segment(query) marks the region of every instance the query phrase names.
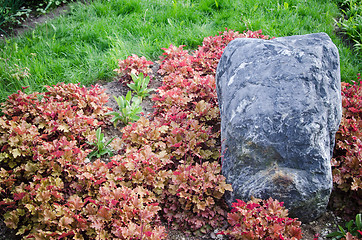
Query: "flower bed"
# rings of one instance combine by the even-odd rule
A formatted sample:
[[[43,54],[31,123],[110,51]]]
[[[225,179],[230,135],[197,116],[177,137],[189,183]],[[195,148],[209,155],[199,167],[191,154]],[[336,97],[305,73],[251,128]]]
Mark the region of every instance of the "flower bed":
[[[72,84],[60,84],[48,88],[47,92],[27,95],[20,91],[10,96],[3,106],[4,115],[0,119],[0,148],[0,192],[2,212],[7,226],[16,229],[20,235],[30,239],[167,239],[167,231],[165,225],[198,236],[229,223],[230,229],[220,233],[238,239],[301,239],[300,222],[287,216],[287,211],[276,199],[263,201],[255,199],[247,203],[238,200],[231,213],[222,199],[225,192],[233,190],[221,174],[219,127],[220,122],[214,75],[223,50],[230,41],[237,37],[270,38],[259,31],[242,33],[227,30],[216,36],[205,38],[203,44],[192,55],[181,47],[169,46],[161,58],[159,72],[163,77],[163,83],[153,98],[155,112],[148,118],[142,117],[136,122],[125,126],[121,131],[123,135],[117,146],[118,152],[107,162],[99,160],[88,162],[87,155],[92,151],[89,142],[96,141],[96,129],[110,125],[109,109],[104,106],[109,97],[96,85],[89,89]],[[131,78],[127,77],[132,71],[128,65],[137,66],[137,72],[149,73],[149,61],[133,56],[120,63],[119,71],[126,74],[120,79],[127,83]]]

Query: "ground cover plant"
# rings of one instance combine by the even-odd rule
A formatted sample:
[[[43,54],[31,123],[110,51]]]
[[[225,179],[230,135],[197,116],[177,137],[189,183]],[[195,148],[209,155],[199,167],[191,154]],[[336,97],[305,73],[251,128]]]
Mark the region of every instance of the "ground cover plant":
[[[334,1],[274,0],[270,1],[258,0],[245,0],[241,1],[223,0],[185,0],[169,1],[163,0],[155,1],[141,0],[94,0],[69,3],[67,12],[52,20],[47,21],[17,37],[12,38],[8,37],[0,41],[0,101],[2,102],[11,94],[25,86],[30,86],[25,92],[46,91],[45,85],[54,85],[59,82],[72,83],[80,83],[87,86],[93,84],[98,80],[110,80],[116,73],[112,71],[117,67],[117,59],[125,59],[133,54],[144,56],[148,59],[154,61],[162,54],[161,48],[167,48],[171,43],[175,46],[186,45],[188,50],[197,48],[205,36],[212,36],[226,27],[242,32],[249,29],[255,30],[262,29],[265,34],[278,37],[316,32],[326,32],[338,47],[340,51],[342,79],[347,82],[354,78],[357,73],[362,71],[361,62],[334,32],[334,18],[338,18],[338,6]],[[47,1],[56,4],[57,1]]]
[[[240,33],[228,30],[214,37],[204,38],[203,45],[191,54],[180,46],[172,46],[164,50],[159,71],[163,76],[163,84],[154,96],[155,110],[149,119],[143,117],[121,129],[123,137],[118,140],[117,153],[108,163],[99,159],[90,162],[86,159],[92,148],[88,142],[97,142],[97,129],[112,124],[107,114],[111,111],[104,106],[108,97],[96,86],[89,89],[72,84],[59,84],[42,93],[25,94],[21,91],[10,96],[3,106],[3,115],[1,119],[1,180],[0,184],[1,204],[7,226],[16,229],[20,235],[32,239],[56,238],[83,239],[167,239],[167,228],[174,228],[198,236],[229,223],[230,228],[219,233],[237,239],[301,239],[300,222],[287,216],[287,212],[277,200],[264,200],[254,199],[247,203],[241,201],[235,202],[231,214],[222,199],[224,192],[233,190],[220,173],[221,168],[219,148],[219,116],[214,77],[218,60],[228,42],[237,37],[250,37],[268,39],[261,31]],[[357,84],[343,88],[344,95],[360,98]],[[356,114],[355,107],[344,104],[344,108]],[[360,102],[344,98],[344,103],[355,104]],[[358,184],[352,182],[351,190],[358,189]],[[351,116],[344,111],[345,122]],[[347,160],[340,159],[341,164],[350,164]],[[349,166],[360,169],[360,165],[353,164]],[[352,140],[358,142],[358,138],[351,136]],[[342,125],[341,131],[347,128]]]
[[[330,203],[334,209],[336,209],[347,219],[353,219],[356,214],[361,212],[362,206],[362,169],[362,145],[361,140],[362,118],[362,86],[361,77],[359,75],[357,80],[351,84],[347,83],[342,83],[342,99],[343,115],[340,127],[336,137],[336,145],[334,151],[333,158],[331,162],[333,167],[333,179],[335,187],[334,195]],[[346,196],[351,201],[345,201]]]
[[[89,90],[73,85],[58,84],[44,93],[26,94],[20,91],[12,95],[3,105],[1,149],[2,147],[0,193],[2,197],[1,205],[5,211],[5,222],[9,228],[17,228],[18,233],[29,239],[110,239],[165,239],[167,235],[166,227],[179,229],[194,235],[201,235],[224,225],[228,218],[235,225],[236,218],[226,214],[228,210],[222,198],[225,191],[233,191],[220,173],[219,136],[219,119],[214,76],[218,59],[229,41],[237,37],[270,38],[259,33],[249,31],[242,34],[229,30],[217,36],[205,38],[203,44],[191,55],[180,46],[164,49],[160,70],[165,80],[154,98],[156,110],[149,120],[144,117],[122,129],[123,136],[117,149],[118,153],[107,162],[100,160],[89,162],[86,158],[91,149],[86,140],[96,142],[96,130],[111,123],[106,114],[110,110],[101,105],[108,99],[96,85]],[[257,203],[261,200],[246,203],[247,209],[236,209],[232,212],[241,214],[250,211],[249,220],[258,222],[268,218],[268,223],[259,225],[266,231],[263,235],[275,239],[300,239],[300,222],[287,218],[287,212],[279,202],[271,200],[264,202],[262,208]],[[242,236],[250,236],[243,230],[235,228],[229,232],[222,233],[238,239]],[[186,65],[178,63],[191,61],[191,75],[185,71]],[[262,217],[250,213],[264,208]],[[51,123],[45,125],[43,117]],[[80,128],[89,124],[93,127]],[[178,78],[170,77],[177,73]],[[272,231],[266,230],[273,225]]]
[[[269,198],[268,200],[254,199],[247,203],[239,200],[233,203],[233,208],[230,214],[228,212],[228,221],[231,227],[226,231],[226,235],[230,235],[237,239],[301,239],[302,237],[301,229],[299,228],[300,224],[296,219],[291,219],[287,217],[288,211],[283,208],[283,204],[276,200]]]
[[[46,89],[44,93],[32,93],[37,87],[31,83],[42,86],[45,82],[32,79],[35,70],[40,70],[44,62],[67,62],[66,55],[73,56],[83,69],[102,60],[79,59],[80,55],[61,48],[64,43],[59,43],[64,35],[57,35],[64,27],[52,23],[43,28],[50,36],[40,35],[35,31],[27,36],[29,42],[49,46],[49,55],[56,59],[46,59],[41,51],[34,51],[16,40],[8,40],[2,52],[6,55],[1,60],[6,69],[2,73],[5,78],[4,85],[32,86],[11,96],[3,105],[4,115],[1,119],[0,194],[0,205],[5,211],[5,222],[10,227],[17,227],[19,233],[30,238],[71,239],[97,238],[130,239],[165,239],[167,234],[166,227],[180,229],[191,234],[200,235],[228,222],[233,227],[224,233],[239,240],[254,231],[245,227],[250,223],[261,223],[254,213],[260,211],[272,221],[259,224],[259,236],[280,238],[280,234],[286,238],[300,238],[299,222],[289,219],[281,205],[274,201],[264,202],[258,201],[235,204],[233,215],[227,214],[228,210],[222,200],[222,195],[231,189],[220,174],[219,131],[219,114],[215,89],[214,75],[218,61],[226,44],[235,37],[252,37],[269,39],[260,32],[247,31],[243,34],[229,30],[214,37],[205,38],[202,45],[194,51],[188,51],[185,46],[175,47],[186,42],[194,49],[197,40],[175,39],[175,45],[163,49],[164,54],[159,63],[164,82],[154,97],[155,112],[150,118],[140,117],[138,121],[122,129],[123,139],[114,139],[118,144],[115,155],[108,163],[100,160],[90,162],[87,157],[94,148],[89,143],[97,143],[96,130],[111,125],[110,109],[103,107],[107,97],[97,86],[89,89],[72,84],[60,84]],[[348,173],[335,178],[336,188],[360,199],[359,174],[361,166],[359,155],[359,101],[361,92],[358,83],[344,86],[343,92],[348,100],[344,100],[344,126],[337,137],[340,149],[336,149],[334,172]],[[297,1],[287,1],[269,6],[269,10],[264,9],[261,3],[245,1],[242,6],[250,12],[243,11],[243,18],[238,24],[245,24],[245,28],[264,23],[266,16],[252,19],[250,15],[268,12],[298,22],[295,11],[301,16],[307,5]],[[173,16],[163,20],[171,26],[167,31],[176,27],[175,35],[181,32],[181,19],[187,15],[187,11],[198,9],[207,15],[217,18],[220,24],[233,23],[221,16],[224,10],[232,11],[229,1],[202,1],[198,2],[174,2],[170,9],[182,10],[186,6],[185,14],[168,11]],[[149,66],[154,63],[134,55],[118,62],[121,82],[131,84],[132,73],[150,74]],[[84,50],[79,44],[75,46],[85,57],[89,53],[99,56],[98,48],[112,43],[102,38],[109,29],[105,29],[101,38],[95,33],[88,38],[98,39]],[[147,21],[151,21],[147,11],[134,1],[123,5],[129,8],[127,14],[143,12],[138,23],[147,28]],[[108,1],[94,1],[95,5],[90,5],[97,17],[103,17],[118,8],[109,8]],[[69,67],[69,74],[81,74],[71,81],[78,81],[84,70],[74,69],[75,62],[64,65]],[[39,71],[47,82],[57,75],[58,66],[46,73]],[[249,206],[246,210],[251,220],[239,226],[235,219],[240,219],[245,210],[242,206]],[[118,45],[110,49],[106,47],[102,51],[116,55],[117,48],[129,42],[118,40]],[[111,76],[116,60],[102,74]],[[286,23],[291,34],[308,30],[303,28],[296,30]],[[342,68],[343,78],[360,68],[356,68],[349,73]],[[266,24],[267,33],[278,31],[272,27]],[[278,216],[267,215],[272,209],[277,209]],[[72,9],[74,18],[78,20],[83,18]],[[28,60],[24,62],[18,58],[27,53]],[[98,65],[94,64],[85,75],[93,72]],[[157,55],[149,51],[146,58],[153,58]],[[340,202],[342,210],[349,209],[344,202]],[[137,38],[132,31],[128,30],[132,40]],[[309,23],[308,18],[301,18],[300,22]],[[346,59],[341,47],[341,61]],[[143,38],[143,45],[152,49]],[[171,6],[164,3],[164,10]],[[274,36],[289,35],[285,32]],[[172,41],[169,34],[166,41]],[[35,61],[39,65],[30,65]]]

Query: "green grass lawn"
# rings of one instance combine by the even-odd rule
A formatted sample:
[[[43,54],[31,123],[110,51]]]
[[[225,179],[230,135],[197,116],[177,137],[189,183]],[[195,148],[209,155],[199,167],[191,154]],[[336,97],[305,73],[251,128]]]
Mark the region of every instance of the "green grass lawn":
[[[132,54],[144,56],[149,60],[155,61],[163,52],[161,48],[167,48],[170,44],[177,45],[186,45],[188,49],[195,49],[201,44],[204,37],[215,35],[226,28],[242,32],[248,29],[255,31],[262,28],[264,34],[277,37],[320,32],[327,32],[339,49],[340,53],[342,81],[355,80],[357,72],[362,72],[361,59],[334,34],[334,19],[340,14],[337,4],[332,1],[311,0],[205,0],[95,0],[87,4],[79,3],[73,3],[69,4],[70,9],[67,13],[39,25],[35,30],[30,30],[18,37],[10,38],[0,42],[0,101],[4,101],[8,95],[18,90],[23,86],[30,86],[27,91],[42,91],[44,85],[51,85],[61,82],[89,85],[99,80],[111,80],[114,75],[113,69],[117,68],[117,59],[123,59]]]

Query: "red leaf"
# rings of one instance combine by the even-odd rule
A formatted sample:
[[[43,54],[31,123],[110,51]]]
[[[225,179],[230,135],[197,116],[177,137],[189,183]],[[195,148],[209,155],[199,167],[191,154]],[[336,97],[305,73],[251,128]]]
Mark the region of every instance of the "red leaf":
[[[176,147],[177,148],[181,146],[183,144],[180,142],[178,143],[177,143],[171,146],[172,147]]]
[[[351,108],[348,108],[348,110],[354,113],[358,113],[359,111],[359,110],[353,107],[349,107]]]
[[[106,179],[102,178],[102,179],[96,181],[95,184],[99,185],[103,183],[104,182],[106,182]]]
[[[87,120],[87,124],[92,125],[93,125],[94,119],[88,118]]]
[[[87,197],[84,201],[84,205],[85,204],[88,202],[90,202],[96,204],[95,199],[94,201],[91,197]]]
[[[61,239],[68,236],[73,235],[74,235],[74,231],[69,231],[71,232],[64,233],[60,235],[58,239]]]
[[[20,192],[22,193],[15,193],[13,194],[14,198],[14,200],[19,200],[23,199],[26,194],[25,192]]]
[[[101,206],[99,210],[98,211],[98,216],[105,219],[106,220],[110,220],[112,216],[112,213],[109,208]]]

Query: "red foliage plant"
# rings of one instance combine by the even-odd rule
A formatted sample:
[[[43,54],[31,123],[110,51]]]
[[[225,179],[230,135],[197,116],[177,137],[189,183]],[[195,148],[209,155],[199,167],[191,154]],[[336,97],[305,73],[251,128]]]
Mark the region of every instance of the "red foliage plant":
[[[210,229],[222,226],[225,220],[226,214],[225,209],[219,208],[225,204],[221,198],[225,191],[232,190],[230,185],[226,184],[225,179],[220,173],[221,164],[215,161],[219,158],[219,131],[220,121],[215,82],[215,74],[217,65],[224,49],[230,41],[238,37],[250,37],[266,39],[270,37],[262,35],[261,31],[255,32],[238,33],[231,30],[227,30],[214,37],[205,38],[203,44],[191,56],[182,46],[176,47],[171,45],[160,58],[160,67],[159,72],[163,77],[163,84],[153,97],[155,111],[150,121],[141,118],[138,122],[125,127],[122,131],[123,135],[122,139],[127,149],[132,148],[138,148],[145,144],[149,145],[153,151],[166,153],[172,161],[165,168],[173,172],[172,176],[167,176],[166,185],[162,185],[164,189],[159,200],[163,210],[162,216],[172,227],[189,231],[196,235],[208,232]]]
[[[163,239],[166,235],[165,228],[160,225],[157,213],[160,209],[153,193],[141,186],[128,188],[125,183],[126,170],[118,168],[119,162],[106,164],[99,161],[87,164],[85,160],[90,150],[85,142],[95,140],[95,129],[111,123],[105,114],[109,109],[104,106],[108,98],[100,88],[96,86],[89,89],[72,84],[59,84],[53,87],[49,87],[47,92],[27,95],[20,91],[16,94],[11,95],[3,105],[3,111],[5,115],[0,118],[0,146],[2,150],[0,160],[0,206],[7,226],[11,228],[17,228],[18,234],[30,239],[139,239]]]
[[[343,114],[340,126],[336,136],[336,145],[333,160],[332,158],[333,174],[333,179],[338,188],[344,191],[362,191],[362,110],[362,81],[359,84],[355,83],[354,84],[342,83],[342,100]]]
[[[119,60],[119,68],[113,70],[119,74],[120,74],[120,81],[123,83],[129,83],[133,80],[132,79],[131,75],[134,74],[138,76],[141,72],[144,74],[144,77],[148,76],[148,74],[152,72],[150,65],[154,65],[152,61],[147,61],[145,57],[144,56],[140,57],[134,54],[133,53],[131,57],[130,55],[127,59],[123,60]]]
[[[226,206],[222,198],[225,191],[232,191],[231,185],[225,183],[225,177],[220,174],[221,168],[220,163],[215,162],[205,162],[201,165],[197,163],[193,165],[189,164],[182,164],[174,171],[168,187],[163,193],[161,198],[165,199],[162,204],[162,208],[164,213],[163,217],[167,220],[168,223],[172,223],[172,227],[178,229],[183,229],[192,232],[196,235],[204,234],[215,228],[225,225]]]
[[[362,82],[354,82],[352,84],[346,83],[342,83],[342,118],[340,126],[336,136],[336,143],[332,160],[331,160],[333,175],[333,180],[335,188],[333,192],[329,203],[331,208],[335,209],[342,216],[347,219],[353,218],[356,214],[361,212],[362,204],[362,135]],[[358,77],[357,81],[361,78]]]
[[[217,36],[205,38],[203,45],[191,55],[181,47],[169,47],[161,58],[159,73],[163,75],[163,85],[153,97],[155,112],[149,119],[142,117],[136,122],[122,129],[122,140],[118,147],[119,152],[107,163],[103,161],[87,162],[86,157],[90,150],[87,141],[94,142],[97,127],[110,125],[109,118],[104,114],[109,110],[104,105],[108,98],[98,86],[88,89],[72,84],[59,84],[42,93],[25,94],[21,92],[11,95],[3,107],[4,116],[0,117],[0,205],[7,227],[17,228],[18,234],[31,239],[138,239],[149,240],[166,238],[166,230],[161,221],[165,221],[171,227],[198,235],[223,226],[226,221],[226,206],[222,198],[224,192],[233,190],[220,173],[219,150],[219,130],[220,122],[214,75],[223,50],[230,41],[237,37],[251,37],[269,39],[258,32],[240,33],[228,30]],[[272,206],[259,211],[260,206],[250,210],[263,213],[262,217],[255,217],[255,223],[262,222],[280,234],[298,232],[296,223],[286,217],[286,212],[269,200],[265,204]],[[134,55],[119,63],[122,81],[129,81],[132,72],[148,74],[150,62]],[[274,215],[267,211],[272,208],[276,211]]]
[[[13,168],[22,163],[26,163],[40,158],[46,160],[47,157],[51,158],[52,156],[48,155],[50,144],[54,144],[55,149],[58,141],[77,141],[78,148],[87,142],[95,139],[95,129],[105,124],[109,117],[104,115],[109,109],[105,107],[108,97],[97,85],[88,91],[85,87],[80,87],[74,84],[70,84],[66,85],[62,83],[52,87],[47,87],[48,91],[44,93],[35,93],[28,95],[20,91],[16,94],[12,94],[2,106],[2,110],[5,115],[0,118],[0,148],[1,146],[0,161],[1,165],[7,163],[8,167]]]
[[[301,223],[295,219],[288,218],[288,211],[283,207],[283,203],[272,199],[264,200],[253,198],[253,199],[246,203],[238,199],[232,204],[233,208],[229,214],[228,212],[228,221],[231,227],[226,231],[221,233],[229,236],[233,239],[242,239],[255,240],[260,239],[281,240],[296,240],[302,238],[301,228],[300,227]]]

